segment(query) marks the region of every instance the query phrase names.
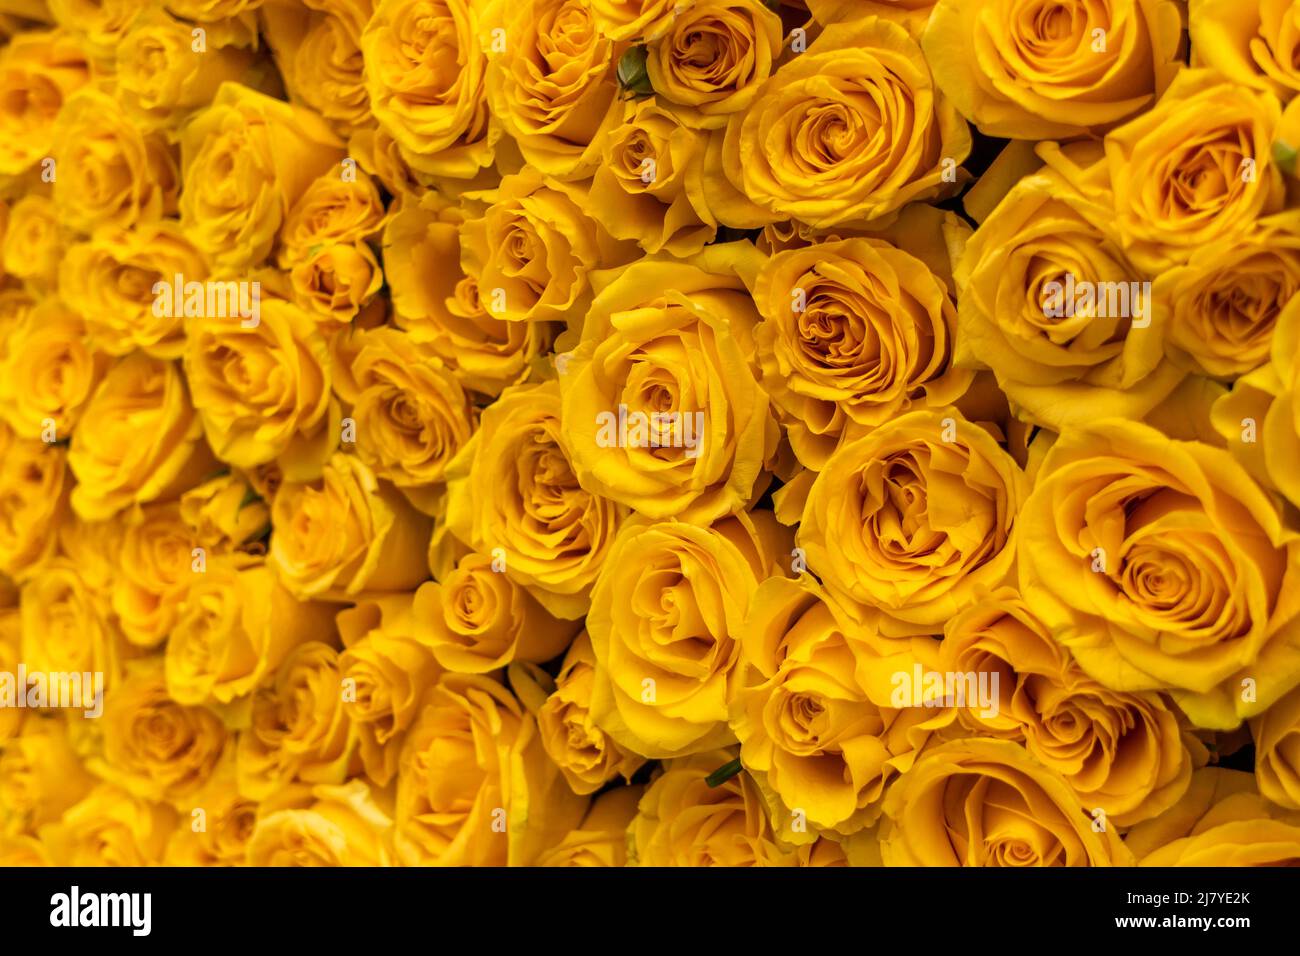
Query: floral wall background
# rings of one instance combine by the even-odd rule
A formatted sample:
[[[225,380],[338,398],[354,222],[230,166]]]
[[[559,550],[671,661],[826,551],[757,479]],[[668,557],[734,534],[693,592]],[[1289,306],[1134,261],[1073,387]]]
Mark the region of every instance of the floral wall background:
[[[113,0],[0,0],[0,864],[79,865],[1267,865],[1300,861],[1300,187],[1300,2],[1266,0]]]

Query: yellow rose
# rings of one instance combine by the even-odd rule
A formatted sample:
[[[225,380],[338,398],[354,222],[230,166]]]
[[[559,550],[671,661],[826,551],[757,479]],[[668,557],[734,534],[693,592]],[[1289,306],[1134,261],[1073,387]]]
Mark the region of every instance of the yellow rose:
[[[595,690],[597,662],[590,638],[585,631],[574,640],[565,657],[555,681],[555,687],[536,714],[543,745],[549,757],[561,770],[573,791],[579,794],[592,794],[620,775],[626,783],[645,762],[645,758],[609,738],[596,723],[591,711]]]
[[[521,382],[528,374],[534,359],[549,350],[558,324],[545,322],[514,322],[493,314],[485,308],[477,280],[463,273],[460,263],[460,209],[453,206],[438,211],[407,201],[390,219],[384,233],[384,267],[392,300],[395,324],[410,333],[413,341],[427,344],[468,388],[496,397],[507,386]]]
[[[392,134],[380,127],[357,130],[349,139],[348,148],[350,156],[355,157],[359,166],[377,178],[394,197],[421,199],[428,195],[428,188],[436,183],[436,177],[411,168],[402,153],[400,145]]]
[[[406,865],[462,866],[466,865],[531,866],[541,851],[555,844],[582,819],[588,800],[574,795],[557,769],[545,756],[534,721],[504,687],[486,676],[446,674],[430,692],[422,711],[404,744],[398,776],[395,844],[399,859]]]
[[[1252,231],[1240,237],[1226,237],[1194,251],[1187,264],[1161,272],[1153,284],[1153,312],[1156,324],[1165,330],[1167,354],[1189,370],[1224,379],[1241,376],[1267,362],[1277,320],[1284,306],[1300,289],[1300,218],[1293,212],[1262,219]]]
[[[168,841],[176,823],[177,815],[171,808],[133,796],[122,788],[106,783],[98,786],[83,799],[63,814],[60,821],[49,824],[41,829],[40,836],[53,863],[58,866],[95,867],[135,867],[161,865]]]
[[[273,50],[291,95],[319,113],[344,135],[373,123],[365,83],[363,58],[360,45],[362,31],[373,12],[373,0],[354,0],[348,3],[313,3],[306,6],[271,1],[262,7],[262,19],[269,44]]]
[[[310,314],[295,306],[272,298],[259,304],[260,315],[255,325],[246,319],[197,317],[187,321],[184,360],[185,374],[209,444],[220,459],[244,470],[278,459],[287,480],[315,479],[340,440],[341,406],[331,391],[330,357],[327,345]]]
[[[221,560],[206,563],[206,569],[197,575],[179,619],[168,640],[165,651],[167,692],[178,704],[195,705],[215,701],[224,705],[247,696],[275,675],[286,656],[298,644],[330,634],[335,607],[319,602],[301,603],[294,599],[268,567],[259,565],[241,569]]]
[[[119,360],[103,378],[83,413],[79,427],[73,434],[67,461],[78,482],[71,495],[73,509],[85,520],[104,520],[130,505],[169,497],[195,483],[202,474],[211,471],[212,457],[202,441],[202,426],[186,392],[185,383],[177,366],[137,352]]]
[[[1156,818],[1134,827],[1125,837],[1126,846],[1138,858],[1139,866],[1184,866],[1217,867],[1296,865],[1300,860],[1300,815],[1273,807],[1254,792],[1254,781],[1249,773],[1219,768],[1205,768],[1194,775],[1190,789],[1179,803]]]
[[[157,282],[170,287],[178,273],[192,280],[203,280],[208,275],[204,258],[185,237],[175,220],[141,224],[130,230],[105,229],[68,249],[59,269],[59,293],[66,303],[85,320],[87,338],[95,349],[113,355],[124,355],[138,348],[158,358],[178,358],[184,347],[183,316],[166,314],[172,310],[155,308]]]
[[[126,228],[140,222],[150,222],[175,212],[180,177],[173,148],[158,134],[143,134],[132,122],[116,99],[103,91],[89,87],[73,93],[60,112],[54,128],[52,151],[57,173],[52,192],[60,222],[87,234],[102,226]]]
[[[111,60],[113,51],[140,10],[131,0],[47,0],[50,14],[59,26],[83,38],[88,51],[96,58]]]
[[[192,806],[182,807],[181,821],[168,843],[165,862],[169,866],[240,866],[245,864],[248,843],[256,824],[258,804],[240,795],[235,785],[232,759],[226,757],[218,767],[203,790],[193,796]]]
[[[48,290],[53,288],[57,281],[59,267],[71,238],[69,230],[60,225],[55,204],[52,199],[40,194],[31,193],[16,201],[9,213],[9,219],[3,240],[3,264],[5,271],[21,279],[30,290]]]
[[[708,249],[693,264],[646,260],[627,267],[599,293],[584,323],[581,340],[560,377],[566,440],[572,451],[574,467],[584,487],[654,518],[674,517],[703,523],[744,509],[763,492],[771,476],[763,467],[775,454],[780,431],[750,362],[758,317],[744,275],[752,282],[755,251],[747,242]]]
[[[16,836],[0,835],[0,865],[7,867],[44,867],[52,865],[47,851],[37,838],[29,835],[20,835]]]
[[[125,648],[122,638],[97,602],[94,593],[78,573],[73,561],[53,558],[22,585],[20,609],[22,635],[20,659],[30,673],[82,675],[82,712],[96,709],[85,699],[100,688],[96,674],[102,675],[102,688],[111,689],[120,671]],[[92,675],[89,689],[85,685],[85,674]]]
[[[906,773],[938,723],[938,714],[918,707],[891,708],[893,673],[911,674],[915,663],[934,658],[929,637],[900,642],[879,638],[857,622],[807,574],[796,580],[769,578],[755,593],[740,642],[742,652],[737,690],[731,712],[731,725],[741,743],[740,758],[766,799],[773,827],[787,843],[810,843],[821,831],[849,835],[875,823],[881,811],[880,801],[892,779]]]
[[[412,612],[413,594],[401,594],[370,597],[339,613],[336,621],[346,649],[338,659],[345,707],[359,742],[359,751],[366,775],[378,786],[387,786],[396,774],[403,740],[416,718],[426,690],[435,682],[441,671],[429,649],[416,639],[416,622]]]
[[[168,696],[162,658],[150,657],[128,666],[126,676],[105,697],[102,728],[104,750],[87,762],[87,770],[145,800],[188,808],[188,801],[205,785],[217,766],[228,737],[219,717],[206,707],[181,705]]]
[[[488,58],[487,89],[494,117],[515,140],[527,164],[544,175],[567,180],[585,178],[599,166],[599,144],[603,129],[617,112],[616,61],[623,47],[598,32],[586,0],[530,0],[511,4],[502,3],[503,26],[510,41],[506,52]]]
[[[1300,682],[1300,658],[1293,645],[1300,622],[1300,594],[1294,581],[1300,566],[1300,536],[1282,525],[1277,505],[1224,450],[1193,441],[1173,441],[1149,426],[1112,418],[1063,433],[1041,462],[1033,491],[1020,513],[1019,573],[1021,593],[1032,610],[1089,676],[1110,689],[1133,692],[1166,689],[1198,728],[1229,729],[1263,711]]]
[[[1271,157],[1272,141],[1282,111],[1276,96],[1237,85],[1210,70],[1182,70],[1154,108],[1105,135],[1103,156],[1097,157],[1092,147],[1062,153],[1049,143],[1038,148],[1096,206],[1130,262],[1151,276],[1187,261],[1194,251],[1220,238],[1251,232],[1258,217],[1280,210],[1284,199],[1283,178]]]
[[[715,128],[725,125],[727,116],[748,107],[773,71],[783,45],[782,19],[761,0],[700,0],[679,12],[669,25],[667,31],[650,43],[645,65],[654,93],[675,105],[674,110],[688,126]]]
[[[492,162],[499,129],[490,122],[485,88],[486,52],[495,38],[483,34],[483,4],[477,0],[380,0],[361,37],[365,79],[374,118],[398,143],[403,159],[413,168],[435,175],[468,180]]]
[[[561,427],[559,390],[555,382],[532,386],[518,386],[505,390],[497,401],[483,411],[479,429],[448,467],[447,524],[458,539],[471,549],[504,561],[504,573],[527,590],[553,615],[567,619],[581,618],[590,606],[590,589],[607,556],[625,509],[584,489],[577,479]]]
[[[252,563],[265,554],[265,544],[259,539],[270,529],[270,513],[268,505],[251,487],[246,479],[230,472],[212,478],[184,492],[179,499],[179,514],[192,536],[206,552]]]
[[[1173,390],[1185,375],[1177,366],[1162,362],[1166,314],[1155,315],[1149,286],[1102,227],[1103,215],[1075,194],[1061,174],[1047,170],[1020,180],[972,235],[954,272],[958,288],[957,363],[965,366],[991,368],[1001,388],[1021,416],[1052,428],[1105,415],[1144,416]]]
[[[1013,565],[1019,514],[1028,489],[1023,472],[990,434],[951,408],[911,412],[879,426],[863,437],[838,448],[814,481],[805,502],[796,541],[806,552],[808,565],[837,597],[868,606],[882,629],[914,634],[916,626],[935,628],[966,605],[977,588],[1002,583]]]
[[[308,807],[276,810],[259,818],[248,840],[247,864],[255,867],[390,866],[394,864],[391,844],[393,823],[391,815],[378,804],[376,796],[363,781],[355,780],[340,786],[319,785],[311,789],[313,800]]]
[[[553,659],[565,650],[580,625],[576,622],[554,618],[535,598],[503,573],[496,558],[473,553],[462,559],[452,573],[440,582],[425,582],[416,592],[414,601],[415,637],[427,646],[444,669],[464,673],[488,673],[516,660],[540,663]]]
[[[629,864],[648,867],[681,866],[793,866],[795,857],[778,843],[771,829],[759,790],[743,771],[712,787],[707,777],[733,761],[733,755],[727,750],[713,750],[669,761],[661,775],[651,783],[640,800],[638,813],[629,829]]]
[[[954,305],[943,283],[923,261],[883,240],[857,237],[778,252],[760,270],[753,296],[764,318],[755,335],[765,388],[781,413],[794,452],[807,467],[821,469],[836,447],[918,405],[947,405],[959,398],[971,382],[971,373],[950,368],[957,315]]]
[[[627,829],[637,812],[637,804],[643,792],[641,786],[622,786],[604,792],[594,800],[590,809],[579,827],[567,834],[560,843],[544,852],[534,864],[540,867],[619,867],[627,865]]]
[[[49,442],[66,441],[86,410],[109,364],[108,359],[93,352],[85,342],[85,323],[57,299],[47,297],[11,326],[0,343],[0,413],[19,436]]]
[[[21,651],[22,631],[21,610],[17,607],[0,607],[0,672],[16,675],[19,663],[25,663]],[[19,736],[29,712],[26,708],[0,708],[0,747]]]
[[[599,32],[612,40],[652,40],[663,34],[682,10],[690,7],[696,0],[582,0],[590,11]]]
[[[997,675],[997,700],[967,701],[958,711],[962,723],[974,734],[1022,740],[1031,756],[1063,776],[1085,809],[1097,820],[1100,807],[1109,823],[1123,828],[1158,814],[1176,802],[1188,786],[1193,767],[1176,714],[1157,693],[1117,693],[1086,677],[1013,589],[1003,588],[990,593],[946,623],[938,669],[953,674]]]
[[[33,833],[46,824],[58,821],[69,808],[83,799],[97,781],[84,769],[68,741],[66,724],[61,717],[40,717],[27,721],[22,735],[6,743],[0,751],[0,828],[7,834]]]
[[[617,123],[604,134],[601,163],[593,178],[590,196],[593,213],[616,238],[636,241],[648,254],[664,251],[679,257],[693,255],[716,237],[717,223],[710,211],[702,173],[706,140],[652,98],[626,103],[616,115]]]
[[[878,15],[892,19],[906,27],[911,34],[918,37],[922,34],[937,0],[781,0],[783,5],[797,8],[806,7],[818,24],[827,24],[859,18],[866,15]]]
[[[278,260],[283,269],[311,255],[311,250],[318,246],[359,244],[376,236],[383,228],[385,221],[385,208],[374,181],[362,172],[344,180],[339,167],[325,172],[312,182],[289,210],[281,230]]]
[[[430,514],[430,486],[442,482],[447,465],[468,441],[476,425],[476,414],[461,384],[431,351],[414,343],[411,336],[396,328],[385,326],[357,334],[353,339],[357,351],[350,368],[350,383],[338,390],[352,406],[358,456],[380,477],[391,481],[421,510]]]
[[[738,682],[741,630],[754,592],[763,580],[780,573],[774,563],[789,553],[789,534],[768,511],[726,518],[709,528],[675,521],[653,522],[637,517],[622,528],[592,595],[592,606],[586,622],[597,664],[590,707],[595,725],[625,749],[656,760],[730,745],[736,736],[726,722]]]
[[[294,301],[319,320],[342,326],[352,322],[360,310],[378,294],[383,285],[383,275],[373,251],[364,242],[350,245],[339,244],[322,246],[293,264],[290,273]]]
[[[935,198],[957,187],[956,167],[970,154],[971,140],[967,124],[937,89],[919,46],[900,25],[876,16],[830,25],[806,50],[782,66],[759,90],[749,109],[730,117],[720,151],[711,152],[706,184],[715,217],[725,224],[749,228],[792,217],[819,228],[884,217],[911,201]],[[726,194],[734,190],[745,198],[733,200]]]
[[[180,219],[188,237],[221,270],[238,270],[260,263],[269,253],[287,213],[317,177],[329,170],[341,170],[342,143],[319,116],[231,81],[221,85],[214,99],[183,128],[180,141],[184,188],[180,202]]]
[[[1193,0],[1190,4],[1189,31],[1196,64],[1211,67],[1237,83],[1273,92],[1283,99],[1290,99],[1300,88],[1300,8],[1290,0],[1260,0],[1252,4],[1233,3],[1229,0]]]
[[[0,143],[0,174],[15,176],[22,174],[51,156],[55,121],[67,98],[89,81],[89,65],[79,42],[72,35],[61,30],[44,32],[22,32],[11,38],[0,53]]]
[[[0,422],[0,485],[5,496],[4,519],[0,524],[0,572],[20,581],[38,567],[55,547],[55,529],[67,513],[69,481],[66,450],[63,446],[21,436]]]
[[[164,6],[175,15],[185,19],[211,23],[248,16],[262,6],[264,0],[165,0]]]
[[[1074,2],[1041,9],[1018,0],[977,3],[970,0],[940,0],[934,6],[921,43],[938,85],[962,114],[987,135],[1023,139],[1066,139],[1110,125],[1149,108],[1181,67],[1183,14],[1175,0],[1121,0],[1103,5]]]
[[[1076,795],[1059,775],[1035,762],[1017,744],[1000,740],[971,738],[953,741],[927,751],[888,793],[885,802],[886,824],[881,847],[885,866],[1098,866],[1131,865],[1131,858],[1112,826],[1095,832],[1091,815],[1079,806]]]
[[[613,242],[584,210],[587,201],[582,188],[549,181],[530,171],[504,178],[481,215],[469,219],[461,229],[462,259],[466,274],[474,276],[484,305],[494,315],[509,321],[554,321],[584,314],[592,299],[587,273],[596,267],[618,265],[630,258],[625,248]]]
[[[134,509],[127,514],[117,570],[118,574],[113,584],[112,606],[123,634],[133,644],[144,647],[155,647],[164,641],[175,624],[194,577],[193,552],[198,543],[189,527],[184,522],[177,504],[169,503]]]
[[[146,130],[170,130],[178,128],[189,113],[208,104],[223,83],[249,77],[255,53],[231,44],[217,45],[218,36],[203,36],[203,49],[196,49],[198,41],[192,24],[183,22],[158,9],[147,10],[136,18],[116,46],[115,56],[116,98],[129,115]]]
[[[291,780],[325,784],[342,784],[359,766],[357,738],[342,699],[339,654],[334,647],[317,640],[310,640],[294,646],[277,669],[274,680],[254,693],[250,726],[240,733],[237,749],[237,779],[239,792],[250,799],[267,800],[280,793]]]
[[[1255,773],[1261,794],[1274,803],[1292,810],[1300,810],[1300,690],[1291,692],[1263,713],[1250,721],[1250,727],[1256,750]]]
[[[393,488],[380,482],[359,457],[339,452],[329,460],[320,479],[309,483],[288,482],[278,490],[271,511],[274,530],[271,541],[270,560],[288,589],[302,598],[356,594],[364,590],[402,590],[412,588],[427,577],[426,551],[430,530],[430,521],[418,512]]]

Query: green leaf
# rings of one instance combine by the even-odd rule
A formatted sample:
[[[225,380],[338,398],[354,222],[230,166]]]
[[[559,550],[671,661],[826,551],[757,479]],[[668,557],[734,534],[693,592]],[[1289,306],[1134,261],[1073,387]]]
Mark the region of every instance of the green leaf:
[[[620,85],[627,94],[638,97],[648,96],[654,93],[646,66],[648,51],[644,45],[632,46],[625,51],[618,63],[617,72]]]
[[[706,778],[706,782],[709,787],[718,787],[741,772],[742,768],[742,764],[739,758],[738,758],[723,765],[717,769]]]
[[[1281,140],[1273,142],[1272,149],[1272,157],[1275,164],[1285,175],[1295,177],[1296,171],[1297,149]]]

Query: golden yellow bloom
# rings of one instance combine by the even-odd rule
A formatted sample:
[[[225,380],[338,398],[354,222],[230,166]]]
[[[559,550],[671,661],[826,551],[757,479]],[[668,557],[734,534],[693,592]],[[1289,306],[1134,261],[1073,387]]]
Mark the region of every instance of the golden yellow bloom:
[[[165,640],[178,619],[182,604],[194,579],[193,552],[198,543],[176,504],[168,503],[137,508],[127,513],[116,579],[113,586],[112,605],[123,634],[132,645],[155,647]]]
[[[639,811],[630,828],[629,864],[643,866],[793,866],[795,857],[778,843],[770,827],[759,790],[743,771],[712,788],[705,778],[734,759],[731,751],[714,750],[670,761],[660,776],[649,785],[639,803]]]
[[[143,799],[184,808],[213,774],[226,744],[227,733],[218,716],[207,707],[181,705],[169,697],[161,658],[151,657],[128,666],[126,675],[105,697],[102,731],[103,753],[87,761],[87,768],[106,780]]]
[[[488,58],[487,89],[494,116],[517,144],[528,165],[545,175],[569,181],[587,176],[599,165],[599,145],[604,130],[617,111],[616,61],[624,46],[599,33],[586,0],[526,0],[516,3],[500,3],[499,15],[508,40],[506,52]]]
[[[70,34],[61,30],[44,32],[22,32],[11,39],[0,53],[0,164],[0,174],[14,176],[24,173],[50,156],[54,137],[54,123],[66,99],[89,80],[89,65],[79,42]]]
[[[15,203],[9,213],[9,219],[3,241],[3,264],[5,271],[23,280],[28,288],[43,291],[52,288],[56,283],[59,267],[71,238],[71,232],[59,223],[57,209],[52,199],[40,194],[28,194]]]
[[[193,280],[204,280],[208,274],[204,258],[185,236],[174,219],[140,224],[129,230],[106,229],[97,231],[94,236],[69,248],[59,270],[59,296],[85,320],[87,337],[96,349],[112,355],[124,355],[138,348],[156,357],[170,359],[179,357],[184,347],[183,315],[169,314],[170,310],[154,308],[157,282],[171,287],[177,273]]]
[[[0,342],[0,413],[18,436],[50,442],[67,440],[84,414],[109,364],[107,358],[94,354],[85,341],[85,323],[56,298],[46,298],[14,323]]]
[[[1261,794],[1275,803],[1293,810],[1300,810],[1300,691],[1292,691],[1268,710],[1251,721],[1250,726],[1256,749],[1256,777]]]
[[[523,586],[552,614],[569,620],[584,616],[590,604],[590,588],[607,557],[618,526],[627,511],[619,506],[584,489],[576,476],[560,423],[560,394],[555,382],[511,388],[483,412],[479,429],[447,469],[448,493],[447,524],[458,539],[473,550],[504,562],[504,573]]]
[[[957,400],[970,384],[972,373],[951,368],[957,311],[942,281],[919,259],[883,240],[863,238],[827,242],[778,252],[760,270],[753,296],[764,318],[755,335],[764,386],[779,409],[795,454],[809,468],[821,469],[835,448],[917,405],[948,405]]]
[[[139,11],[139,7],[130,0],[47,0],[51,16],[59,26],[82,38],[88,51],[96,58],[111,60],[113,51],[122,38]]]
[[[407,732],[418,715],[420,702],[441,672],[428,648],[417,640],[412,594],[380,595],[359,602],[356,606],[340,612],[336,621],[346,649],[339,658],[344,706],[358,739],[360,754],[366,775],[378,786],[387,786],[397,772],[401,747]]]
[[[863,437],[837,449],[808,492],[796,541],[806,552],[808,565],[837,597],[868,606],[884,630],[937,626],[964,607],[979,586],[993,586],[1005,580],[1015,558],[1015,531],[1027,490],[1023,472],[990,434],[952,408],[911,412],[880,426]]]
[[[202,37],[202,50],[192,25],[176,19],[160,9],[150,9],[137,16],[115,47],[116,97],[127,113],[146,130],[177,129],[190,112],[208,104],[223,83],[247,78],[254,59],[253,51],[230,44],[218,45],[216,35]]]
[[[974,738],[950,742],[927,751],[886,797],[885,810],[888,820],[881,844],[886,866],[1092,866],[1131,865],[1131,856],[1120,841],[1115,826],[1096,832],[1090,815],[1078,805],[1076,795],[1059,775],[1034,761],[1021,747],[1008,741]]]
[[[1273,704],[1300,681],[1300,658],[1293,647],[1300,598],[1294,584],[1300,538],[1283,524],[1276,505],[1225,451],[1199,442],[1173,441],[1149,426],[1116,418],[1067,430],[1049,450],[1038,471],[1035,486],[1019,517],[1019,587],[1028,605],[1089,676],[1110,689],[1133,692],[1166,688],[1197,727],[1228,730]]]
[[[62,716],[34,718],[26,722],[22,735],[6,743],[0,751],[0,830],[13,835],[36,832],[41,826],[58,821],[69,808],[84,798],[97,781],[82,766],[68,741],[66,724]]]
[[[775,454],[780,433],[767,398],[751,366],[753,331],[759,319],[748,290],[757,254],[749,244],[738,243],[709,250],[693,263],[647,260],[626,267],[598,296],[583,326],[580,344],[571,353],[560,377],[566,440],[582,485],[653,518],[673,517],[704,523],[745,508],[764,491],[770,477],[763,467]]]
[[[1079,2],[1044,8],[1014,0],[982,4],[964,0],[938,0],[925,29],[922,45],[938,85],[961,112],[987,135],[1025,139],[1064,139],[1115,123],[1148,108],[1165,89],[1181,65],[1183,14],[1175,0],[1119,0],[1102,6]]]
[[[655,760],[698,752],[733,743],[736,735],[726,723],[738,680],[741,628],[759,583],[781,572],[776,563],[789,554],[789,534],[768,511],[726,518],[709,528],[677,521],[653,522],[637,516],[622,528],[593,592],[587,626],[597,663],[590,707],[595,725],[626,749]]]
[[[270,514],[268,505],[251,487],[248,481],[232,472],[212,478],[187,490],[179,499],[179,514],[194,539],[209,553],[254,563],[256,558],[265,553],[265,546],[258,540],[270,527]]]
[[[561,654],[581,625],[576,622],[554,618],[536,599],[506,575],[500,561],[484,554],[470,554],[461,560],[454,571],[440,582],[426,582],[416,591],[413,609],[416,638],[429,647],[440,665],[452,672],[486,674],[516,660],[542,663]]]
[[[555,686],[536,714],[544,748],[551,760],[558,766],[575,793],[592,794],[620,775],[626,783],[645,762],[645,758],[609,738],[596,723],[590,709],[595,692],[597,662],[589,635],[584,631],[574,640],[565,657],[555,681]],[[590,814],[582,829],[589,829]]]
[[[252,701],[251,724],[239,736],[237,755],[238,792],[249,798],[265,801],[284,791],[290,780],[327,784],[342,784],[357,768],[357,738],[346,712],[340,689],[339,651],[320,640],[309,640],[293,647],[277,669],[274,680],[256,692]]]
[[[276,494],[271,513],[274,528],[269,559],[288,588],[301,598],[351,596],[366,590],[400,590],[412,588],[427,576],[426,551],[431,522],[417,511],[392,487],[379,483],[373,472],[356,456],[339,452],[327,463],[320,479],[308,483],[286,482]]]
[[[0,516],[0,572],[20,581],[32,572],[52,552],[56,541],[54,530],[67,512],[69,480],[66,449],[61,446],[19,435],[7,425],[0,423],[0,488],[4,489],[4,501]]]
[[[311,183],[288,212],[280,233],[281,248],[278,260],[283,268],[310,254],[314,246],[358,244],[377,235],[385,224],[385,210],[373,179],[360,172],[353,178],[343,179],[338,169],[325,172]]]
[[[637,812],[637,804],[643,792],[641,786],[625,786],[606,791],[596,798],[580,826],[566,835],[562,841],[539,856],[535,865],[545,867],[619,867],[627,864],[627,829]]]
[[[203,573],[196,573],[190,596],[166,645],[165,658],[168,695],[180,704],[195,705],[214,701],[225,704],[248,695],[274,675],[292,648],[304,641],[330,635],[335,608],[322,602],[299,603],[280,583],[274,572],[263,564],[242,569],[222,560],[207,562]]]
[[[312,3],[302,6],[272,2],[261,7],[267,40],[275,52],[286,84],[292,96],[318,112],[344,135],[373,123],[365,82],[360,36],[373,11],[373,0],[350,0],[344,3]]]
[[[957,362],[965,366],[991,368],[1000,387],[1023,417],[1052,428],[1109,414],[1142,417],[1169,394],[1185,376],[1183,370],[1163,361],[1164,330],[1172,320],[1163,312],[1156,316],[1151,290],[1104,227],[1110,222],[1072,190],[1064,176],[1048,169],[1020,180],[972,235],[955,270],[958,293]]]
[[[1239,4],[1226,0],[1193,0],[1190,4],[1189,31],[1197,64],[1211,67],[1237,83],[1273,92],[1283,99],[1290,99],[1300,88],[1300,8],[1291,0],[1263,0],[1250,4]]]
[[[239,866],[245,864],[248,842],[256,825],[258,804],[240,795],[235,785],[232,759],[226,757],[218,767],[202,790],[194,795],[190,806],[182,807],[181,820],[168,842],[165,863],[170,866]]]
[[[1022,740],[1028,752],[1041,763],[1062,775],[1075,791],[1083,807],[1097,819],[1100,808],[1111,825],[1124,827],[1158,814],[1176,802],[1188,785],[1193,768],[1178,719],[1159,694],[1114,692],[1085,676],[1013,589],[1003,588],[990,593],[946,623],[939,667],[945,674],[998,674],[998,698],[986,710],[984,701],[967,701],[958,711],[962,724],[978,735]]]
[[[405,741],[398,775],[395,844],[399,859],[406,865],[531,865],[542,850],[555,844],[582,819],[588,800],[574,795],[558,770],[545,756],[534,721],[505,687],[485,676],[446,674],[431,691],[419,717]]]
[[[154,221],[175,211],[180,177],[173,148],[158,134],[142,134],[113,96],[95,88],[85,88],[72,95],[61,110],[54,126],[52,153],[57,167],[52,192],[60,222],[87,234],[102,226],[128,227],[140,222]]]
[[[880,815],[880,800],[894,777],[906,773],[940,721],[939,713],[917,707],[891,708],[893,673],[911,674],[916,663],[934,661],[934,642],[927,637],[906,641],[882,639],[855,620],[806,573],[797,580],[774,578],[763,583],[755,592],[740,644],[739,686],[731,709],[731,725],[741,743],[740,758],[766,799],[773,827],[787,843],[806,844],[825,831],[849,835],[873,824]]]
[[[168,840],[174,828],[177,816],[169,807],[139,798],[116,786],[106,783],[98,786],[83,799],[63,814],[62,819],[41,828],[40,836],[52,862],[59,866],[149,866],[162,864]]]
[[[257,821],[247,845],[247,861],[250,866],[288,867],[293,866],[391,866],[394,862],[391,846],[393,820],[379,804],[375,795],[363,781],[355,780],[340,786],[319,785],[311,789],[312,800],[307,807],[283,809],[268,813]]]
[[[1159,817],[1133,828],[1124,839],[1141,866],[1192,866],[1211,867],[1295,865],[1300,859],[1300,815],[1274,807],[1255,792],[1253,778],[1246,772],[1207,767],[1194,775],[1191,786],[1182,800]]]
[[[613,242],[601,227],[583,211],[587,200],[581,187],[549,181],[530,171],[504,178],[482,215],[468,219],[461,230],[462,258],[466,274],[475,278],[483,305],[494,316],[510,321],[554,321],[584,314],[592,299],[588,274],[594,267],[619,265],[631,257],[627,249]]]
[[[435,175],[469,180],[492,161],[499,128],[490,124],[485,88],[486,52],[495,38],[484,35],[483,4],[476,0],[380,0],[361,37],[366,85],[375,119],[398,143],[403,158],[411,167]]]
[[[272,298],[260,303],[256,320],[237,317],[194,317],[186,321],[185,374],[209,444],[220,459],[245,470],[277,459],[287,480],[310,480],[317,477],[341,438],[339,400],[332,394],[329,350],[311,315],[296,306]]]
[[[676,111],[688,125],[714,129],[725,124],[727,115],[743,110],[754,100],[760,86],[770,77],[781,51],[783,39],[780,17],[759,0],[697,0],[694,4],[680,10],[663,35],[650,44],[646,64],[647,73],[656,94],[676,105]]]
[[[188,237],[220,270],[239,270],[260,263],[272,249],[276,235],[290,209],[317,177],[332,169],[342,175],[343,144],[318,115],[230,81],[223,84],[210,104],[183,128],[180,142],[184,188],[180,202],[180,219]]]
[[[590,196],[594,216],[618,239],[634,240],[648,253],[666,251],[681,258],[698,252],[715,237],[718,225],[709,208],[703,173],[705,136],[689,128],[655,99],[642,99],[616,108],[616,124],[607,129],[602,142],[602,161],[593,178]]]
[[[829,26],[807,49],[781,68],[759,90],[751,107],[729,119],[723,144],[711,161],[706,181],[714,216],[727,225],[750,227],[793,217],[819,228],[884,217],[910,201],[936,198],[957,182],[956,168],[970,154],[971,140],[967,124],[936,87],[919,46],[901,26],[876,16]],[[739,196],[727,198],[727,181]]]
[[[106,374],[83,412],[81,426],[73,434],[67,462],[78,481],[71,498],[74,510],[85,520],[104,520],[129,505],[168,497],[194,484],[203,473],[211,471],[211,456],[202,440],[202,425],[190,402],[178,366],[137,352],[119,360]]]
[[[663,34],[682,9],[689,8],[697,0],[582,0],[589,9],[599,31],[612,40],[652,40]]]

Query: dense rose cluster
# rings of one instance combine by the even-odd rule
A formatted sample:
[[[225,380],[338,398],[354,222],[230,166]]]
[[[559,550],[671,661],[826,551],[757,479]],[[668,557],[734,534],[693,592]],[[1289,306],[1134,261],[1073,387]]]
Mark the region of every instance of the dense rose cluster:
[[[1268,865],[1300,858],[1300,0],[104,0],[0,0],[0,865]],[[77,675],[103,694],[68,704],[29,691]]]

